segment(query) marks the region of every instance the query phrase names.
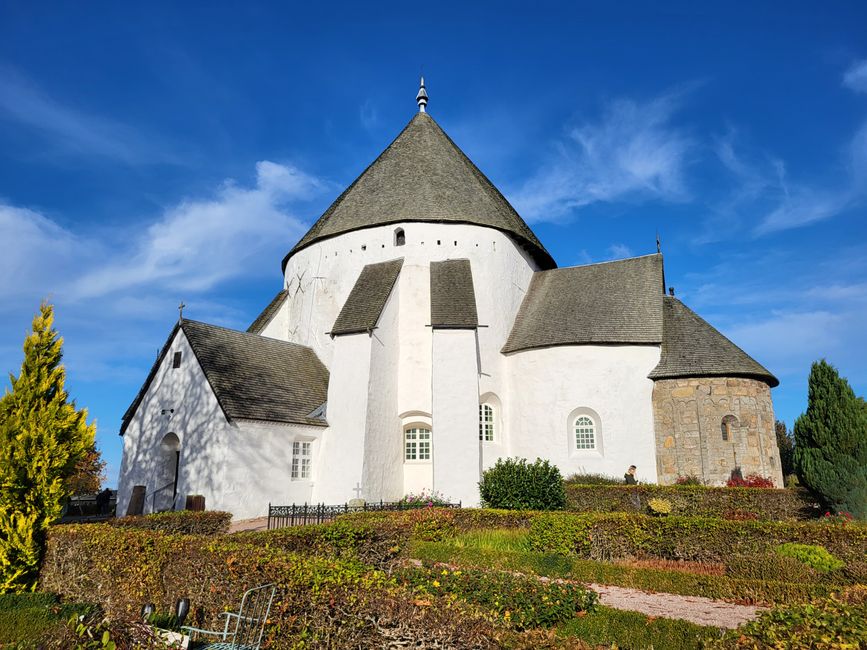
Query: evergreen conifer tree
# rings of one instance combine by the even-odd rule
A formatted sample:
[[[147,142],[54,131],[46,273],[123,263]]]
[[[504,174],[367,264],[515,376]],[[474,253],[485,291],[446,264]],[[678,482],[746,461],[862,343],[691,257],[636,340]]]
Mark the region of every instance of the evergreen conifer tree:
[[[838,511],[847,511],[857,518],[867,519],[867,410],[853,392],[847,381],[841,377],[833,366],[822,360],[812,365],[808,389],[808,408],[797,420],[794,427],[795,445],[794,458],[796,471],[802,483],[822,497],[828,505]]]
[[[44,303],[33,321],[33,329],[24,342],[24,359],[19,376],[10,375],[11,389],[0,400],[0,593],[32,590],[35,585],[47,527],[61,515],[63,502],[69,495],[67,480],[86,451],[93,447],[95,427],[86,423],[86,410],[77,410],[64,389],[65,370],[62,364],[62,340],[53,328],[53,307]]]

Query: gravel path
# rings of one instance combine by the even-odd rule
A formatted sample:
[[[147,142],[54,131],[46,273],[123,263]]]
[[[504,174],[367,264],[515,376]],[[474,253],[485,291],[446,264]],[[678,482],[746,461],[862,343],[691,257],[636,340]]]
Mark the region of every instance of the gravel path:
[[[746,622],[753,620],[764,609],[754,606],[741,605],[695,596],[685,596],[666,593],[650,593],[631,588],[594,584],[590,584],[586,586],[597,593],[602,604],[615,609],[635,611],[654,617],[685,620],[700,625],[733,629]]]

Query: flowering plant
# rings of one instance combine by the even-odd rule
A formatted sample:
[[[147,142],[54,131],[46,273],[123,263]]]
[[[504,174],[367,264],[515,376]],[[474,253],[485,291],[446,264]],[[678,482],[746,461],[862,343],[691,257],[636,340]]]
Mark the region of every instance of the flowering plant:
[[[764,477],[754,474],[750,474],[744,478],[734,473],[731,478],[727,481],[726,486],[731,487],[762,488],[773,488],[774,486],[773,481],[769,478]]]
[[[410,493],[403,497],[400,502],[401,504],[412,507],[430,507],[449,506],[451,503],[450,498],[443,495],[437,491],[432,491],[423,490],[417,494]]]
[[[830,511],[826,511],[822,518],[822,521],[829,524],[838,524],[842,526],[852,522],[854,518],[848,511],[839,511],[835,514]]]

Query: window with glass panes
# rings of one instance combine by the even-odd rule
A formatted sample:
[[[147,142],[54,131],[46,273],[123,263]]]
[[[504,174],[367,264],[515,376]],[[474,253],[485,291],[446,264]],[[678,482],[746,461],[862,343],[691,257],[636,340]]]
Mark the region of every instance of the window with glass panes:
[[[291,474],[291,479],[309,479],[311,466],[311,443],[297,441],[293,443]]]
[[[429,428],[415,426],[405,429],[405,460],[410,461],[419,461],[430,460],[431,456],[431,432]]]
[[[575,433],[576,449],[595,449],[595,423],[589,416],[579,416],[575,421]]]
[[[481,404],[479,411],[479,439],[482,441],[489,442],[494,441],[494,411],[493,407],[487,404]]]

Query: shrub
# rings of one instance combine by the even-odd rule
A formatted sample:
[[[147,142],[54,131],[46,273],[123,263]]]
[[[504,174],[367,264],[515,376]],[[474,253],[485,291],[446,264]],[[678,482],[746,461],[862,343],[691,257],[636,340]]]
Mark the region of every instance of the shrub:
[[[751,474],[744,478],[734,472],[733,474],[726,483],[726,487],[759,488],[766,489],[775,487],[772,479],[760,476],[755,474]]]
[[[820,544],[844,561],[863,561],[863,550],[867,542],[867,526],[838,527],[806,522],[729,521],[718,519],[680,516],[654,517],[616,513],[585,515],[562,513],[544,513],[535,517],[530,525],[529,544],[533,550],[553,552],[568,552],[584,558],[598,559],[656,557],[665,559],[713,562],[724,562],[735,555],[768,554],[773,552],[775,546],[789,542]]]
[[[41,574],[42,586],[72,600],[87,597],[101,602],[112,621],[138,615],[143,602],[153,602],[159,611],[169,610],[179,596],[191,598],[190,625],[218,630],[222,623],[219,612],[236,609],[246,588],[271,582],[279,586],[266,630],[269,647],[296,647],[300,639],[307,648],[355,647],[384,647],[396,638],[418,647],[495,647],[493,640],[500,632],[468,606],[446,602],[427,607],[415,606],[412,596],[382,573],[348,556],[342,558],[286,551],[278,547],[280,540],[291,538],[267,533],[225,536],[216,539],[189,535],[170,535],[148,530],[91,524],[54,527],[51,532]],[[334,538],[345,540],[354,538],[345,528]],[[398,513],[405,516],[435,512],[425,509]],[[320,531],[313,537],[325,546],[328,542]],[[301,544],[305,536],[296,536],[291,543]]]
[[[818,602],[776,608],[761,614],[758,619],[729,632],[723,639],[714,643],[712,647],[729,649],[784,648],[791,650],[804,650],[818,648],[836,648],[841,650],[849,648],[862,648],[867,646],[867,607],[862,603],[848,603],[832,597]]]
[[[576,485],[624,485],[624,479],[597,473],[575,473],[568,477],[567,482]]]
[[[743,603],[767,604],[805,602],[815,597],[845,590],[858,589],[811,582],[796,583],[765,579],[744,579],[736,577],[692,573],[662,568],[651,568],[580,559],[570,556],[529,551],[512,551],[471,548],[457,548],[446,543],[415,542],[411,548],[412,557],[426,561],[447,563],[452,566],[502,570],[572,580],[586,584],[591,583],[613,585],[647,591],[671,593],[689,596],[700,596]],[[811,569],[791,560],[806,571]]]
[[[776,553],[782,556],[793,558],[819,572],[826,573],[843,568],[846,564],[827,551],[823,546],[794,543],[786,543],[776,547]]]
[[[703,485],[702,480],[698,476],[694,475],[688,475],[684,476],[678,476],[675,482],[675,485],[683,486],[686,485],[693,485],[698,486]]]
[[[131,516],[107,520],[107,524],[117,527],[136,528],[158,531],[175,534],[186,534],[217,535],[227,533],[232,519],[231,513],[219,511],[177,511],[159,513],[141,516]]]
[[[658,498],[653,498],[648,501],[648,508],[652,514],[659,515],[667,515],[672,513],[672,505],[669,500]]]
[[[565,495],[561,473],[557,467],[545,460],[537,459],[532,465],[525,459],[498,459],[494,467],[485,471],[479,484],[482,502],[488,507],[512,510],[559,510],[565,507]]]
[[[543,626],[548,627],[571,619],[579,612],[590,610],[596,601],[596,594],[578,585],[565,583],[544,582],[534,578],[507,573],[473,570],[450,570],[446,567],[403,569],[395,574],[398,582],[414,588],[418,594],[459,598],[480,607],[503,622],[520,630]]]
[[[820,517],[822,511],[807,490],[774,489],[760,490],[741,488],[709,487],[692,485],[672,486],[642,485],[632,486],[578,485],[570,481],[566,482],[567,510],[582,512],[635,512],[639,509],[635,503],[643,503],[652,498],[663,498],[670,501],[675,511],[686,516],[708,516],[723,517],[727,512],[736,511],[755,513],[756,518],[767,520],[788,520]]]

